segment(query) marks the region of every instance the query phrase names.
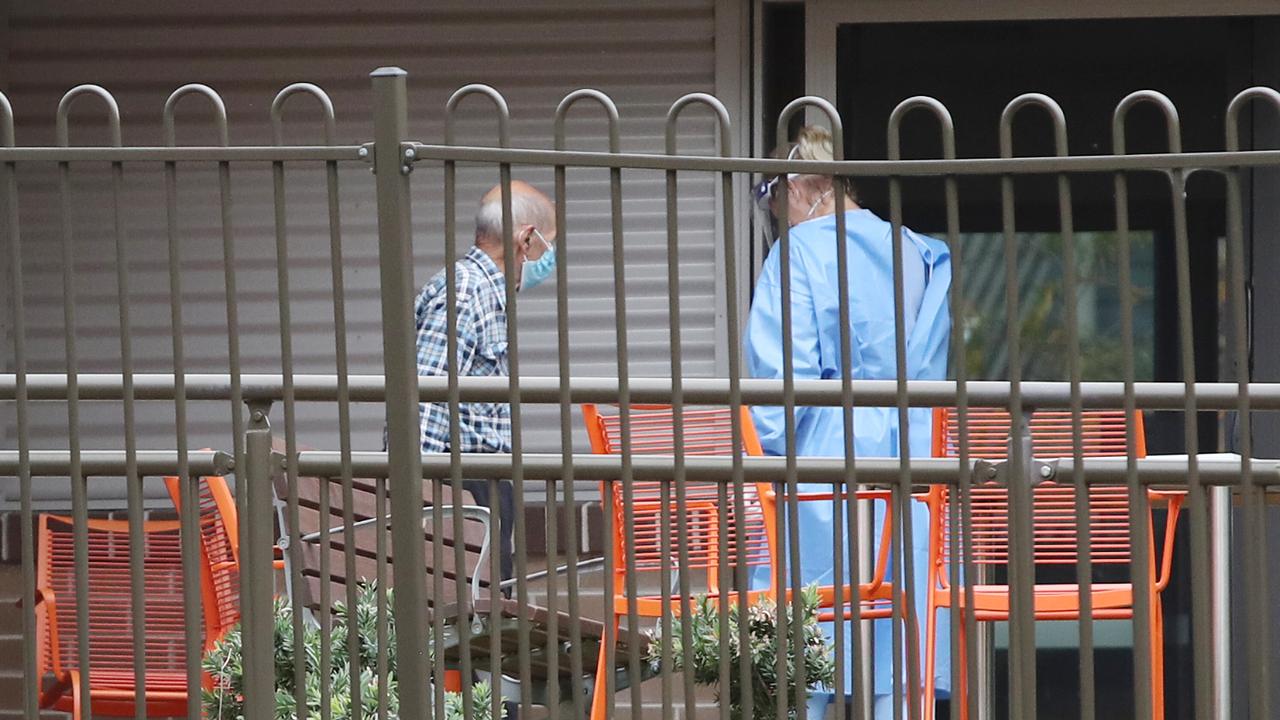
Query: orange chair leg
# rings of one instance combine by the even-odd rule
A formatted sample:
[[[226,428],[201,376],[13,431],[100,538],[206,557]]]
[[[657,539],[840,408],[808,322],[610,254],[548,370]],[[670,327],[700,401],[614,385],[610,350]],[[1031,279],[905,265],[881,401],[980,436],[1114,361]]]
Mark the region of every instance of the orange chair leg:
[[[607,664],[608,653],[603,641],[598,654],[597,664],[590,716],[590,720],[606,720],[609,699],[607,695],[608,683],[607,674],[613,670]],[[619,625],[619,618],[615,614],[614,621],[614,637],[616,637]]]
[[[72,671],[70,675],[73,704],[73,720],[81,720],[83,713],[82,703],[83,701],[78,673],[77,671]]]
[[[453,692],[457,693],[462,691],[462,673],[458,670],[446,670],[444,674],[444,689],[449,692]]]
[[[922,709],[921,720],[933,720],[936,703],[935,670],[936,662],[937,626],[937,610],[934,592],[930,589],[927,607],[924,671],[924,687],[921,695]]]
[[[956,630],[959,650],[958,687],[953,687],[951,693],[951,717],[967,720],[969,707],[968,700],[967,669],[967,631],[969,621],[964,613],[960,613],[957,617],[960,621]],[[957,661],[953,658],[953,664]]]
[[[1152,666],[1153,720],[1163,720],[1164,714],[1164,675],[1165,671],[1163,651],[1164,645],[1164,622],[1162,605],[1158,596],[1153,598],[1151,631],[1152,651]]]

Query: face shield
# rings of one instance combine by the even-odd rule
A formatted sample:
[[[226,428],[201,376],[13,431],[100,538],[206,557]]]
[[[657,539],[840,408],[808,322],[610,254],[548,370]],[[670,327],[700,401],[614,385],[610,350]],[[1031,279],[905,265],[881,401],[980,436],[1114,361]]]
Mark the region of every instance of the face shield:
[[[777,237],[777,227],[778,219],[773,210],[775,195],[781,187],[781,174],[761,181],[752,187],[752,203],[757,212],[757,224],[765,243],[766,248],[771,246]],[[795,159],[800,146],[796,145],[792,147],[787,156],[787,160]],[[787,173],[788,183],[793,181],[800,175],[796,173]]]

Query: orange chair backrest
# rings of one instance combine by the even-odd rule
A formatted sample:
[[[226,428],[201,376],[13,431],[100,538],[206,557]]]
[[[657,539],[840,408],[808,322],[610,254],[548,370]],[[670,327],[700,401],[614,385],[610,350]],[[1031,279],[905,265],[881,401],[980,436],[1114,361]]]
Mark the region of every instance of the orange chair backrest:
[[[220,476],[206,476],[199,479],[199,519],[202,552],[205,558],[203,574],[203,592],[207,625],[210,629],[208,643],[215,641],[237,624],[240,618],[239,581],[238,524],[234,497],[225,478]],[[176,509],[181,510],[181,483],[179,478],[171,476],[163,479]]]
[[[771,518],[761,505],[762,488],[754,484],[746,485],[744,495],[745,514],[739,519],[734,507],[735,499],[731,491],[727,508],[721,508],[719,484],[689,481],[686,486],[686,532],[682,542],[677,523],[679,508],[673,483],[662,481],[634,481],[630,513],[634,529],[635,573],[658,572],[678,560],[679,543],[684,542],[689,554],[687,570],[706,571],[708,590],[715,589],[721,555],[727,553],[731,567],[740,556],[749,567],[771,565]],[[685,455],[763,455],[748,408],[741,408],[742,447],[735,450],[732,438],[732,409],[725,407],[690,407],[683,410],[683,447]],[[675,447],[674,414],[670,406],[632,405],[629,415],[632,455],[672,455]],[[594,454],[622,454],[622,416],[616,409],[587,404],[582,407]],[[625,495],[619,484],[612,493],[613,545],[617,561],[616,576],[625,579],[627,550],[626,520],[628,515]],[[727,538],[720,538],[720,512],[726,514]],[[739,555],[739,526],[744,531],[746,542]],[[663,523],[665,505],[667,522]]]
[[[1080,443],[1084,457],[1124,457],[1127,453],[1127,429],[1130,423],[1122,410],[1089,410],[1082,412]],[[1006,459],[1010,434],[1011,416],[1006,410],[991,408],[968,408],[966,415],[969,458],[1001,461]],[[1043,458],[1071,458],[1074,451],[1074,431],[1071,411],[1041,410],[1031,415],[1030,426],[1035,457]],[[960,418],[955,408],[936,408],[934,412],[933,457],[960,457]],[[1142,414],[1138,412],[1132,418],[1136,445],[1135,456],[1141,458],[1147,456]]]
[[[57,613],[50,613],[48,596],[37,607],[38,673],[58,673],[79,668],[76,609],[82,600],[89,607],[89,657],[91,673],[114,672],[132,678],[136,660],[133,641],[134,616],[131,596],[133,585],[130,570],[129,522],[91,518],[88,523],[88,586],[78,595],[75,575],[73,520],[67,516],[39,515],[37,586],[42,592],[52,591]],[[147,673],[185,673],[186,649],[179,523],[175,521],[145,521],[143,528],[145,653]]]
[[[1059,482],[1045,482],[1037,485],[1033,493],[1034,559],[1038,565],[1075,565],[1082,539],[1077,536],[1076,491],[1068,477]],[[1126,564],[1130,561],[1131,542],[1127,488],[1114,486],[1093,486],[1089,491],[1091,556],[1093,564]],[[1003,565],[1009,561],[1009,515],[1008,492],[1005,487],[975,484],[971,494],[972,560],[978,564]],[[1084,457],[1125,457],[1127,453],[1127,429],[1131,421],[1122,410],[1084,411],[1079,438]],[[967,413],[969,458],[1003,462],[1007,456],[1011,422],[1008,411],[988,408],[970,408]],[[1072,457],[1075,434],[1070,411],[1037,411],[1029,422],[1034,457],[1039,460]],[[938,408],[934,415],[934,457],[960,457],[960,420],[954,408]],[[938,556],[939,562],[948,563],[954,552],[947,491],[938,488],[942,503],[941,521],[933,530],[943,550]],[[1145,457],[1146,450],[1141,412],[1132,416],[1137,457]]]

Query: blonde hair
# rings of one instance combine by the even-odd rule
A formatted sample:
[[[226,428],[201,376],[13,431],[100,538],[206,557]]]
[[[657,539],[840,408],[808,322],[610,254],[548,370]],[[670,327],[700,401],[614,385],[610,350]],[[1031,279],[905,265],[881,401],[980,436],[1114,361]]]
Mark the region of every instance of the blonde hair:
[[[834,161],[833,142],[831,133],[824,127],[812,125],[805,125],[800,129],[794,142],[787,147],[785,153],[780,153],[778,157],[794,159],[818,161]],[[851,178],[840,176],[834,176],[833,183],[854,201],[858,201],[856,190]]]

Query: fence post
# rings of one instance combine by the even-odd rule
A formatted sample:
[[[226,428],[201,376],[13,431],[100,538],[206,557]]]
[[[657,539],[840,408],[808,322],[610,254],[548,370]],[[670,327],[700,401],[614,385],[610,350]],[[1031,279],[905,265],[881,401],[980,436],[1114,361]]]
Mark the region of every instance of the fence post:
[[[411,241],[409,165],[401,145],[407,140],[407,112],[406,71],[396,67],[383,67],[371,72],[374,97],[375,131],[374,166],[376,181],[386,397],[387,438],[389,455],[389,491],[395,590],[393,610],[397,629],[397,667],[401,719],[422,720],[428,716],[428,666],[426,650],[424,542],[420,524],[423,493],[413,301],[414,293]]]
[[[280,473],[279,455],[272,453],[270,425],[267,418],[270,402],[251,404],[250,422],[245,435],[245,468],[236,468],[239,492],[245,495],[245,517],[242,531],[241,614],[245,718],[249,720],[271,720],[275,713],[274,619],[273,596],[273,508],[272,495],[273,479]]]

